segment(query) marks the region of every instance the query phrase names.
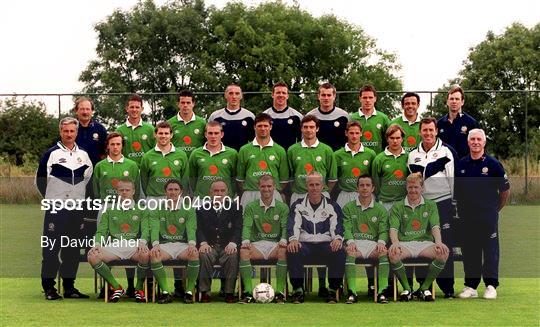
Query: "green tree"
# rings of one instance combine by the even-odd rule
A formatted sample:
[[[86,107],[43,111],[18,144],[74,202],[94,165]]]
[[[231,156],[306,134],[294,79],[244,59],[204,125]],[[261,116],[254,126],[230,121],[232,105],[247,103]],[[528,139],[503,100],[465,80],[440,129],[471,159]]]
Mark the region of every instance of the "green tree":
[[[487,33],[486,39],[471,49],[458,78],[454,79],[440,89],[441,93],[436,96],[433,107],[428,108],[434,116],[439,117],[446,113],[446,91],[451,84],[459,84],[466,90],[494,90],[485,92],[472,92],[466,93],[464,110],[478,119],[481,127],[485,129],[489,139],[488,145],[491,152],[502,158],[514,157],[523,155],[526,138],[526,125],[528,125],[528,143],[533,155],[537,158],[540,154],[540,95],[538,91],[540,87],[540,23],[530,29],[520,24],[516,23],[507,28],[503,34],[497,36],[491,31]]]
[[[0,138],[0,154],[8,156],[10,161],[18,165],[24,164],[24,159],[28,160],[37,161],[46,149],[53,145],[58,138],[58,119],[46,113],[45,105],[40,102],[20,100],[16,98],[12,98],[0,102],[0,129],[2,132]]]

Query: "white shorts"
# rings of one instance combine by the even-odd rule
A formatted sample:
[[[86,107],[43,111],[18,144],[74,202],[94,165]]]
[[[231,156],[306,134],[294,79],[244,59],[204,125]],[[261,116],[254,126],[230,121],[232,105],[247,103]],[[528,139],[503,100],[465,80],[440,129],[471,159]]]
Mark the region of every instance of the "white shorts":
[[[136,241],[134,246],[125,245],[115,246],[110,245],[106,245],[101,248],[105,250],[105,251],[117,256],[122,260],[130,259],[136,252],[138,247],[138,241]]]
[[[290,203],[291,204],[298,200],[298,199],[302,198],[306,196],[306,193],[301,194],[297,193],[292,193]],[[322,193],[325,197],[330,198],[330,196],[328,192],[327,191],[323,191]]]
[[[399,244],[403,246],[405,248],[410,252],[412,256],[411,258],[418,258],[420,253],[424,250],[434,245],[434,243],[430,241],[411,241],[407,242],[400,242]]]
[[[255,247],[258,251],[262,253],[265,260],[269,260],[268,259],[273,250],[278,246],[278,242],[269,241],[263,240],[264,241],[259,241],[251,243],[251,245]]]
[[[370,257],[372,253],[375,249],[377,245],[377,242],[369,240],[356,240],[354,241],[358,251],[359,251],[364,259],[366,259]]]
[[[241,205],[244,210],[246,206],[246,205],[256,200],[260,199],[260,191],[244,191],[241,197],[240,202]],[[283,202],[282,196],[281,195],[277,189],[275,189],[274,192],[274,198],[279,201]]]
[[[341,191],[338,196],[336,203],[342,208],[348,203],[352,201],[355,201],[358,197],[358,193],[356,192],[351,192]]]
[[[160,249],[162,250],[171,256],[173,260],[175,260],[179,258],[180,254],[184,252],[189,246],[189,244],[188,243],[178,242],[172,242],[170,243],[166,243],[160,244]]]

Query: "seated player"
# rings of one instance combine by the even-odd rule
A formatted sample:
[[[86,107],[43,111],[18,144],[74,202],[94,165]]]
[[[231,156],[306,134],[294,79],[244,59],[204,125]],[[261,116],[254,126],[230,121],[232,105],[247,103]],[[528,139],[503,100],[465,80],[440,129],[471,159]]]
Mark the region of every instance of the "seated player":
[[[386,210],[380,203],[376,202],[373,193],[375,188],[372,177],[368,175],[363,175],[358,178],[357,185],[357,189],[358,195],[357,199],[346,204],[343,209],[344,219],[343,223],[344,229],[344,235],[347,245],[346,250],[347,254],[345,266],[345,275],[348,287],[348,293],[347,304],[357,303],[356,274],[356,258],[371,259],[378,260],[378,296],[377,301],[380,303],[387,303],[386,297],[383,293],[388,285],[388,281],[389,265],[386,246],[388,239],[388,215]]]
[[[165,192],[167,200],[166,207],[159,210],[149,211],[150,238],[152,243],[152,249],[150,253],[151,269],[162,291],[162,296],[158,299],[158,303],[163,304],[172,302],[173,298],[171,294],[167,283],[165,270],[162,262],[168,260],[187,260],[187,290],[184,296],[184,302],[188,304],[193,303],[193,293],[199,270],[199,256],[196,246],[196,230],[197,222],[194,208],[187,208],[183,207],[182,188],[180,181],[175,179],[170,179],[165,186]]]
[[[239,268],[241,277],[246,291],[239,303],[249,303],[253,301],[252,294],[253,287],[251,275],[252,273],[251,259],[258,260],[262,260],[277,259],[276,272],[276,295],[275,299],[276,303],[285,303],[285,286],[287,275],[286,250],[287,244],[286,236],[287,232],[287,221],[289,210],[286,204],[275,198],[274,192],[275,188],[275,183],[272,175],[263,175],[259,180],[260,199],[251,202],[246,206],[243,217],[242,242],[240,253],[240,261]]]
[[[407,177],[407,194],[405,198],[394,205],[391,210],[389,222],[390,226],[389,234],[392,244],[389,250],[389,258],[394,272],[404,289],[399,298],[403,301],[409,301],[414,296],[427,301],[434,301],[433,295],[429,289],[430,285],[444,268],[449,252],[448,247],[442,243],[438,212],[435,202],[423,197],[423,179],[421,173],[413,173]],[[429,266],[427,276],[417,291],[412,294],[412,289],[407,279],[403,260],[409,258],[425,258],[433,260]]]
[[[133,181],[129,179],[122,179],[117,184],[116,190],[120,200],[125,204],[129,204],[129,210],[124,210],[117,208],[111,208],[107,210],[102,214],[94,239],[95,243],[95,247],[90,250],[88,254],[88,262],[96,271],[100,275],[107,281],[112,289],[109,298],[109,302],[117,302],[124,293],[122,286],[115,279],[106,263],[115,260],[125,260],[130,259],[138,262],[136,271],[137,277],[137,281],[135,287],[135,296],[136,302],[146,302],[143,286],[149,259],[149,251],[147,245],[147,240],[149,239],[148,222],[145,212],[135,207],[135,202],[133,199],[135,192],[135,185]]]

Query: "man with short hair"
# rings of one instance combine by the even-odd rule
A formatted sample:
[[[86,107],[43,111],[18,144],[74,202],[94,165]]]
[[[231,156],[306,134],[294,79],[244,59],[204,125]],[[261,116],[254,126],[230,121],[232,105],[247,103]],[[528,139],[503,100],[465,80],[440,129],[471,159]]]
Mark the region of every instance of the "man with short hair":
[[[96,272],[106,280],[111,289],[109,302],[118,302],[124,293],[124,289],[113,276],[107,263],[116,260],[132,260],[137,262],[137,282],[135,286],[135,296],[136,302],[146,302],[146,296],[144,292],[144,281],[148,267],[149,253],[147,245],[149,238],[147,215],[144,211],[137,207],[134,199],[135,185],[131,179],[122,179],[117,183],[116,188],[122,208],[111,208],[105,211],[101,217],[94,239],[95,246],[88,252],[88,262]]]
[[[402,145],[406,152],[412,151],[420,142],[421,138],[419,133],[420,115],[418,114],[418,110],[420,102],[420,97],[417,93],[411,92],[406,92],[401,99],[401,104],[403,111],[402,115],[391,121],[390,124],[396,124],[402,127],[404,133]]]
[[[288,106],[288,101],[289,96],[287,83],[279,82],[272,87],[272,92],[273,106],[264,111],[264,112],[272,117],[272,126],[271,135],[272,139],[286,150],[292,145],[300,141],[301,139],[301,128],[300,124],[303,116],[300,112]]]
[[[241,198],[241,205],[245,209],[247,204],[259,198],[261,194],[258,185],[260,177],[267,174],[273,177],[278,187],[274,188],[276,194],[274,195],[276,200],[283,201],[280,193],[288,183],[289,179],[289,170],[286,152],[280,145],[274,142],[270,135],[272,128],[272,118],[267,114],[262,113],[257,116],[255,120],[255,139],[241,148],[238,155],[237,172],[236,180],[238,181],[240,190],[243,191]]]
[[[239,269],[246,291],[241,299],[241,303],[248,303],[253,302],[253,296],[251,290],[253,289],[252,280],[252,271],[251,260],[272,260],[277,259],[276,270],[276,284],[275,289],[276,293],[275,298],[276,303],[285,303],[285,289],[287,274],[286,249],[287,245],[287,221],[289,213],[289,207],[274,196],[275,183],[274,179],[269,175],[264,175],[258,181],[260,194],[260,198],[249,203],[245,208],[243,218],[242,241],[242,246],[240,252],[240,260]]]
[[[184,203],[182,195],[182,186],[180,181],[176,179],[171,179],[165,185],[165,192],[167,201],[164,208],[160,208],[149,212],[150,237],[152,248],[150,252],[150,259],[152,272],[156,279],[163,293],[157,303],[163,304],[172,302],[173,298],[169,291],[165,270],[163,265],[163,261],[172,260],[187,260],[187,277],[188,281],[184,298],[185,304],[193,304],[193,291],[198,276],[199,268],[199,255],[196,246],[196,238],[197,220],[194,207],[184,207]]]
[[[180,150],[185,152],[188,158],[195,149],[202,146],[204,143],[204,130],[206,123],[205,119],[194,114],[195,99],[193,92],[189,90],[181,90],[178,95],[178,99],[177,103],[178,107],[178,114],[168,120],[173,129],[173,134],[172,143]]]
[[[467,135],[471,129],[479,128],[478,122],[471,116],[461,110],[465,101],[463,89],[459,85],[454,85],[449,89],[447,96],[447,104],[449,111],[446,115],[442,117],[437,121],[437,125],[439,137],[442,141],[453,147],[457,154],[456,160],[469,154],[469,149],[467,141]]]
[[[105,157],[105,152],[106,146],[105,141],[107,136],[107,132],[104,126],[98,122],[93,118],[94,112],[94,105],[91,99],[83,96],[76,99],[73,110],[78,121],[78,128],[76,141],[77,145],[86,151],[94,166],[95,164]]]
[[[356,183],[359,176],[366,174],[371,174],[372,162],[376,156],[374,151],[363,146],[361,142],[362,130],[358,121],[351,121],[347,123],[346,132],[347,142],[343,148],[335,152],[337,166],[338,186],[341,191],[336,201],[342,208],[351,201],[355,200],[358,196]]]
[[[346,250],[347,254],[345,266],[345,277],[347,281],[348,291],[347,303],[350,304],[357,302],[356,274],[356,259],[358,258],[378,260],[378,296],[377,301],[380,303],[387,303],[386,297],[383,293],[388,285],[389,264],[388,259],[386,245],[388,241],[388,215],[386,210],[378,201],[377,203],[373,194],[374,188],[373,178],[368,175],[362,175],[357,180],[357,198],[347,203],[343,208],[343,214],[344,238],[347,245]]]
[[[255,115],[247,109],[241,107],[241,102],[243,95],[240,86],[233,84],[229,84],[225,91],[226,107],[215,111],[209,117],[208,121],[217,121],[222,125],[224,134],[223,139],[223,144],[236,150],[237,151],[245,144],[251,141],[254,136],[254,129],[253,131]]]
[[[116,131],[122,135],[125,142],[122,151],[125,157],[136,162],[139,166],[144,154],[155,146],[154,129],[151,123],[143,122],[141,116],[143,109],[143,100],[141,96],[137,94],[132,94],[128,99],[125,110],[128,116],[125,123],[119,126]]]
[[[232,179],[236,174],[238,154],[236,150],[224,145],[222,141],[224,134],[222,125],[216,121],[210,121],[206,124],[205,131],[206,143],[202,146],[193,151],[189,159],[190,182],[191,188],[195,196],[203,197],[209,194],[211,184],[215,181],[220,180],[225,181],[230,197],[234,194]]]
[[[92,175],[93,165],[87,153],[76,144],[78,121],[70,116],[61,120],[59,124],[60,141],[44,153],[40,161],[36,175],[36,185],[44,200],[53,201],[59,201],[65,203],[69,200],[84,200],[86,196],[86,187]],[[64,298],[88,298],[88,296],[79,292],[74,286],[79,263],[80,247],[76,246],[60,247],[62,237],[67,237],[71,240],[76,241],[82,237],[81,230],[84,226],[83,215],[82,211],[62,209],[55,212],[49,209],[45,213],[42,239],[46,240],[50,246],[42,246],[42,263],[41,270],[42,286],[47,300],[57,300],[62,298],[57,292],[55,285],[55,279],[59,271],[63,281],[64,290]]]
[[[320,124],[319,140],[330,147],[334,151],[338,151],[346,141],[345,135],[346,125],[349,119],[349,114],[344,110],[335,106],[336,92],[335,86],[330,83],[324,83],[319,86],[318,93],[319,107],[313,109],[306,114],[318,117]]]
[[[387,129],[390,123],[390,121],[386,114],[375,109],[375,104],[377,100],[377,94],[375,88],[371,85],[364,85],[359,92],[359,99],[361,106],[358,111],[351,114],[349,119],[359,121],[362,127],[363,132],[362,137],[362,144],[366,147],[374,150],[377,155],[384,150],[384,133]]]
[[[398,278],[404,289],[400,296],[401,301],[410,301],[413,295],[425,301],[434,301],[433,295],[429,289],[434,280],[443,269],[448,258],[449,252],[448,248],[441,239],[441,231],[439,223],[437,206],[432,200],[426,199],[422,196],[423,190],[423,179],[421,173],[413,173],[407,177],[407,195],[404,199],[393,206],[390,212],[390,228],[389,233],[392,244],[389,250],[389,258],[394,272]],[[409,258],[420,258],[433,259],[430,264],[426,278],[414,294],[406,276],[405,268],[402,261]]]
[[[141,163],[140,171],[142,188],[147,198],[163,198],[165,194],[164,186],[170,178],[178,178],[184,180],[184,184],[188,185],[186,180],[189,175],[188,170],[188,159],[185,153],[176,149],[176,147],[171,143],[172,135],[172,126],[166,121],[162,121],[157,124],[155,130],[155,136],[157,141],[155,147],[146,153],[143,157]]]
[[[308,193],[291,204],[287,227],[288,235],[287,260],[291,282],[293,289],[292,302],[298,304],[304,301],[304,265],[309,263],[322,264],[328,266],[329,286],[328,295],[326,299],[327,303],[333,304],[337,303],[336,293],[340,287],[343,277],[345,261],[345,254],[342,248],[343,236],[343,213],[337,204],[323,195],[324,177],[318,172],[314,171],[309,173],[306,181]]]
[[[203,204],[201,209],[197,210],[197,229],[196,233],[199,246],[200,274],[199,275],[199,290],[201,293],[201,303],[207,303],[211,301],[210,295],[212,278],[214,271],[214,265],[218,264],[221,266],[224,286],[225,299],[226,303],[235,303],[234,290],[238,268],[238,247],[241,243],[242,223],[242,210],[238,202],[230,199],[227,184],[222,180],[216,180],[211,183],[209,192],[211,204],[209,209]]]
[[[510,193],[510,185],[502,164],[495,158],[486,154],[485,150],[486,140],[485,132],[481,129],[472,129],[468,135],[468,145],[471,153],[460,160],[456,176],[456,197],[458,201],[459,216],[463,221],[462,235],[463,243],[463,262],[465,274],[465,287],[459,295],[460,298],[473,298],[478,297],[477,288],[482,277],[486,287],[484,298],[489,299],[496,299],[497,295],[496,289],[499,284],[498,276],[499,256],[499,238],[498,221],[499,213],[505,205]]]

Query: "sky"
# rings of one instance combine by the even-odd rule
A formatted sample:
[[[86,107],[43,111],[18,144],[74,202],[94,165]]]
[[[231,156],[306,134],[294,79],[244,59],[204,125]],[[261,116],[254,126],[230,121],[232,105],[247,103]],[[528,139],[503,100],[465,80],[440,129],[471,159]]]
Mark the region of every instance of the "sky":
[[[297,0],[301,8],[315,15],[332,14],[362,28],[366,33],[377,41],[377,47],[396,54],[402,68],[398,75],[402,80],[404,89],[420,91],[435,90],[452,78],[456,77],[461,68],[470,48],[483,41],[490,30],[498,34],[515,21],[531,27],[540,22],[540,0],[515,0],[511,1],[495,0],[489,2],[464,0],[443,1],[399,0],[357,1],[333,0]],[[94,24],[103,20],[116,9],[129,9],[136,4],[137,0],[56,0],[52,1],[8,0],[0,2],[0,10],[3,14],[0,20],[0,31],[2,46],[0,53],[0,94],[27,93],[71,93],[80,91],[83,85],[77,81],[80,73],[95,56],[95,48],[97,44],[97,35],[93,28]],[[48,107],[58,107],[56,98],[36,97],[47,102]],[[220,0],[206,0],[206,3],[221,7],[228,1]],[[62,98],[62,107],[71,105],[71,98]],[[263,1],[243,1],[250,6]],[[159,5],[166,1],[154,0]],[[293,3],[289,0],[282,0],[287,3]]]

